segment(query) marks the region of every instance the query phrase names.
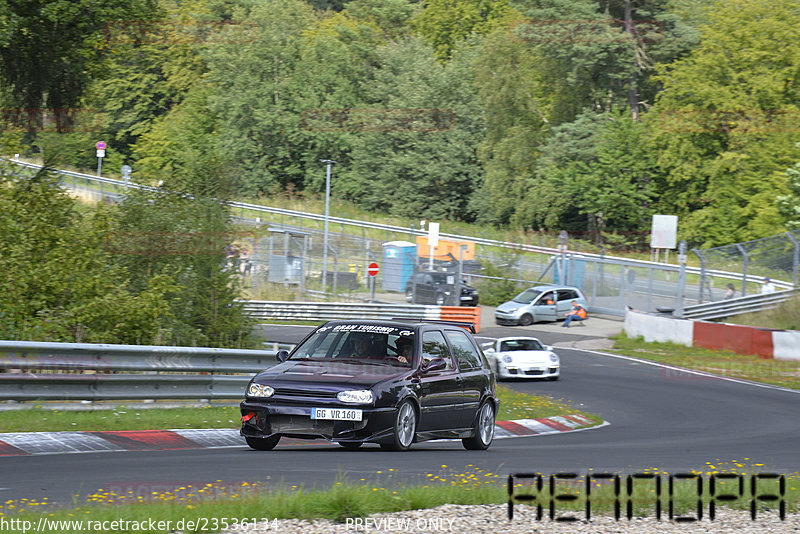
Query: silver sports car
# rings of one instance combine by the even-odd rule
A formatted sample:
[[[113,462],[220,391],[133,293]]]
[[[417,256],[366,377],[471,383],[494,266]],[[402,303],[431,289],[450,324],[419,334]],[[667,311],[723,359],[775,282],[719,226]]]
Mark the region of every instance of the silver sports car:
[[[552,380],[558,380],[560,373],[560,361],[552,346],[543,345],[537,338],[529,337],[504,337],[490,343],[483,344],[483,350],[498,380],[510,378],[540,378]]]

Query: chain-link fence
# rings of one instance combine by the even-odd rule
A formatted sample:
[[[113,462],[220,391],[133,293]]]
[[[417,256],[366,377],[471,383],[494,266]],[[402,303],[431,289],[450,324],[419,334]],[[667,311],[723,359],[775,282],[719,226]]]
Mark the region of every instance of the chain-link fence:
[[[493,279],[511,280],[519,291],[535,285],[556,284],[578,286],[586,294],[591,310],[621,316],[627,307],[646,310],[677,306],[679,266],[599,256],[588,256],[571,251],[556,255],[543,252],[510,251],[486,245],[476,245],[473,260],[435,258],[432,269],[443,276],[421,276],[431,271],[430,259],[425,252],[417,250],[414,233],[390,232],[388,242],[409,246],[401,254],[407,268],[391,269],[386,241],[352,234],[340,229],[329,233],[328,266],[323,265],[323,231],[313,225],[269,226],[265,235],[245,238],[247,246],[239,259],[239,269],[253,299],[275,298],[276,285],[284,287],[294,297],[346,300],[406,301],[425,304],[472,305],[478,297],[472,295],[470,288],[476,288],[479,295]],[[375,277],[368,276],[367,267],[372,262],[380,264],[380,273]],[[490,276],[487,271],[503,271],[503,276]],[[326,271],[325,295],[322,291],[322,275]],[[687,304],[699,302],[689,294]],[[692,285],[697,288],[699,279],[696,275]],[[372,291],[371,281],[377,289],[377,298]],[[700,295],[699,290],[685,292]]]
[[[467,264],[452,256],[435,262],[435,269],[445,270],[481,290],[488,280],[500,278],[512,281],[520,291],[533,285],[551,283],[578,286],[585,292],[593,311],[622,315],[627,307],[649,311],[724,299],[728,284],[734,284],[737,297],[758,292],[764,277],[771,277],[779,289],[798,285],[798,265],[800,261],[800,229],[775,236],[727,246],[691,251],[698,259],[699,267],[688,266],[683,280],[679,282],[679,266],[646,261],[628,260],[574,249],[581,241],[572,240],[569,248],[555,236],[539,236],[538,243],[532,243],[527,235],[496,242],[485,238],[442,234],[445,238],[474,241],[474,258]],[[405,300],[405,282],[412,274],[430,268],[423,251],[416,252],[411,271],[404,270],[401,275],[404,280],[399,288],[395,282],[385,284],[386,269],[386,242],[404,241],[414,245],[422,230],[330,217],[327,255],[324,250],[324,216],[235,202],[231,202],[231,210],[236,221],[254,228],[254,232],[243,232],[229,261],[239,272],[251,298],[276,299],[275,287],[284,288],[287,299],[316,297],[340,300],[368,300],[373,297],[370,289],[390,287],[395,289],[379,291],[378,299]],[[94,189],[114,199],[129,187],[151,189],[142,185],[59,170],[65,185],[75,190]],[[367,265],[372,262],[380,263],[382,269],[376,278],[367,275]],[[634,243],[632,236],[620,236],[621,241]],[[452,295],[460,294],[454,281]]]
[[[737,297],[760,292],[760,281],[765,277],[782,282],[782,287],[787,288],[789,283],[794,286],[798,286],[798,266],[800,262],[800,229],[786,233],[741,243],[706,249],[693,249],[692,252],[699,258],[701,270],[699,302],[721,300],[726,292],[727,284],[733,284]]]

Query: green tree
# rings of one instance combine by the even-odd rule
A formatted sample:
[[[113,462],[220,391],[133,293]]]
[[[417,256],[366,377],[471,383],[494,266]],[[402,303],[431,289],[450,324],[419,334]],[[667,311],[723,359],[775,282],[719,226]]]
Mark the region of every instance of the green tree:
[[[299,190],[306,189],[306,178],[319,173],[319,158],[341,159],[347,145],[336,132],[317,131],[319,111],[322,107],[338,109],[351,107],[359,92],[348,74],[361,68],[360,62],[349,53],[348,40],[359,41],[363,28],[353,28],[345,16],[336,13],[313,28],[315,20],[313,10],[302,1],[266,1],[254,6],[246,16],[249,22],[257,25],[259,31],[256,39],[236,50],[224,49],[209,51],[210,81],[218,88],[210,104],[219,117],[219,150],[230,159],[246,193],[257,194],[293,187]]]
[[[176,288],[166,308],[176,319],[163,337],[176,344],[207,346],[241,346],[247,343],[250,325],[237,302],[241,289],[237,275],[227,265],[226,250],[234,237],[228,222],[229,214],[226,206],[214,198],[191,196],[174,191],[142,192],[132,192],[119,207],[114,244],[115,262],[129,274],[124,288],[135,294],[141,294],[155,277],[168,277],[174,281]]]
[[[393,40],[409,33],[410,29],[409,23],[418,6],[409,0],[354,0],[347,3],[345,7],[348,16],[354,19],[370,23],[381,30],[385,38]]]
[[[337,192],[365,206],[402,216],[457,220],[474,220],[474,213],[470,206],[470,199],[483,177],[477,158],[477,148],[483,136],[483,123],[475,94],[470,82],[469,58],[455,59],[444,66],[436,60],[430,48],[418,37],[378,48],[378,67],[369,82],[365,83],[366,98],[370,107],[352,112],[364,116],[364,130],[353,138],[352,167],[338,172]]]
[[[536,160],[536,148],[545,141],[552,116],[553,96],[543,73],[541,59],[528,43],[518,39],[506,29],[501,29],[478,41],[472,76],[481,107],[485,110],[486,135],[479,151],[480,160],[485,170],[485,178],[473,200],[473,207],[479,214],[480,220],[497,224],[508,224],[526,187],[524,179],[532,175]]]
[[[664,178],[660,183],[660,211],[681,215],[682,234],[695,245],[710,246],[758,238],[780,231],[786,221],[778,211],[777,198],[789,192],[784,171],[800,157],[795,138],[800,91],[794,82],[800,65],[800,38],[796,30],[800,17],[796,3],[786,0],[765,3],[752,0],[733,0],[714,3],[708,11],[700,45],[687,57],[664,66],[659,81],[665,86],[647,120],[654,133],[654,146]]]
[[[156,276],[146,281],[140,291],[132,292],[123,287],[128,273],[114,265],[105,246],[105,238],[113,227],[109,209],[101,209],[95,213],[81,213],[75,201],[61,189],[55,177],[46,171],[41,171],[31,178],[22,178],[12,165],[1,165],[0,170],[0,268],[4,273],[0,286],[5,297],[0,304],[0,335],[3,339],[22,340],[121,343],[151,343],[161,341],[163,330],[171,327],[174,319],[166,303],[177,288],[168,276]]]
[[[654,200],[654,180],[655,164],[645,142],[646,131],[643,125],[624,112],[598,113],[589,110],[580,115],[574,122],[563,124],[553,129],[553,134],[543,146],[534,175],[528,182],[525,194],[519,204],[512,222],[535,229],[555,229],[590,233],[590,238],[601,244],[606,229],[624,232],[635,232],[647,226]]]
[[[486,35],[521,18],[521,14],[513,8],[508,0],[464,0],[455,2],[448,0],[432,0],[427,2],[424,9],[417,14],[411,22],[412,26],[433,48],[438,59],[449,60],[459,43],[474,35]]]
[[[789,193],[785,195],[778,196],[777,200],[780,212],[787,220],[787,227],[794,229],[800,228],[800,162],[791,167],[786,170]]]
[[[119,21],[148,20],[158,13],[155,0],[112,0],[101,2],[93,0],[22,0],[0,3],[0,73],[9,105],[27,108],[69,108],[77,105],[89,80],[91,67],[102,54],[103,33],[108,25]]]

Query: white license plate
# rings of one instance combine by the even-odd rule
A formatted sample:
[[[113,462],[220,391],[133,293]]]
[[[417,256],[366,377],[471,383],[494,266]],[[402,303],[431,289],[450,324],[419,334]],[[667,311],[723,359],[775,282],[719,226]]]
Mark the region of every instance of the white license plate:
[[[350,421],[362,421],[362,410],[334,408],[312,408],[311,413],[311,419],[339,420]]]

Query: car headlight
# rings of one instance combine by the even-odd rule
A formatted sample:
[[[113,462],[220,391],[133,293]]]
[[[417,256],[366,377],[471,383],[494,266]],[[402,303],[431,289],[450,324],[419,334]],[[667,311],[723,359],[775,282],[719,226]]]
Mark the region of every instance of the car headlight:
[[[374,397],[371,390],[345,390],[347,391],[342,391],[337,394],[337,398],[340,402],[358,404],[368,404],[374,402]]]
[[[274,390],[271,386],[255,383],[251,383],[248,388],[247,395],[253,397],[270,397],[274,394]]]
[[[554,353],[550,353],[550,360],[555,363],[559,362],[559,357]]]
[[[508,355],[504,355],[502,359],[504,363],[510,363],[514,360],[513,359],[512,357]]]

